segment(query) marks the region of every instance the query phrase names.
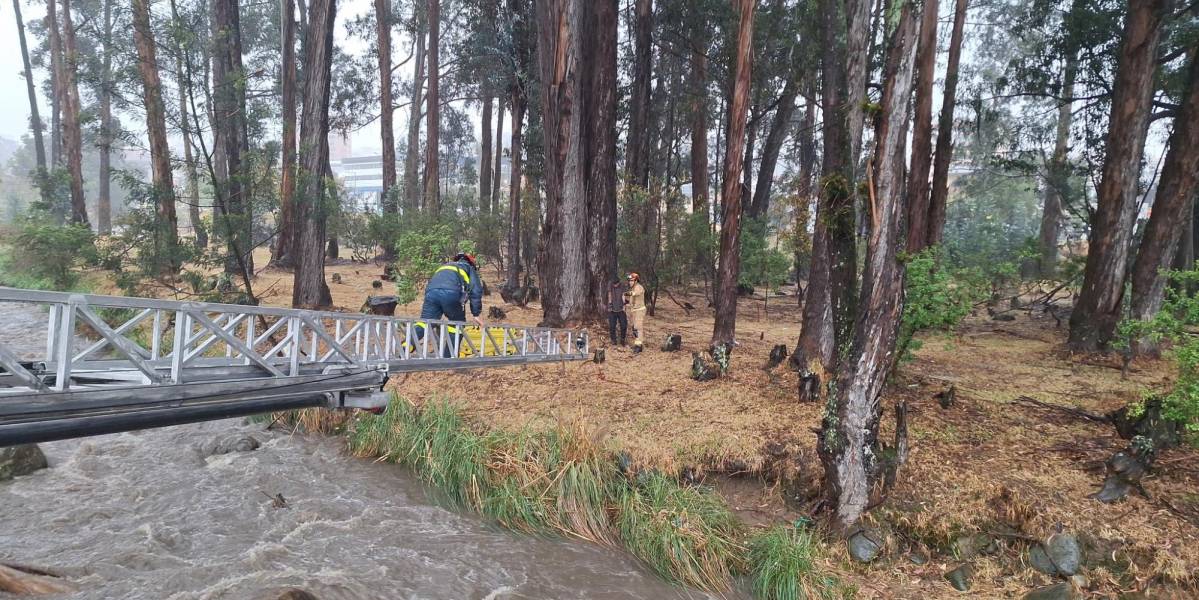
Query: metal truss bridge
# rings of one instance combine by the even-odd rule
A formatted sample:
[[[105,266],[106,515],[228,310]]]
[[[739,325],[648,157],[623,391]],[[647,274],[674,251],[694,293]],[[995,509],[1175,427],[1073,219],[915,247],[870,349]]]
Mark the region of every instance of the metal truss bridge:
[[[484,329],[456,322],[332,312],[37,291],[0,287],[0,303],[16,302],[35,307],[47,315],[44,344],[5,344],[0,337],[0,447],[316,406],[332,408],[378,408],[386,405],[388,395],[381,391],[390,373],[471,369],[588,359],[590,342],[585,331],[491,324]],[[0,322],[0,332],[14,325]]]

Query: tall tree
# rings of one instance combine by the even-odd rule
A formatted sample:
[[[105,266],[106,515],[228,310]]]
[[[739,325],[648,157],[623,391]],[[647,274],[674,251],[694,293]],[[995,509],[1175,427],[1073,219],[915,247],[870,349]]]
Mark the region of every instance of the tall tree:
[[[51,94],[51,135],[50,164],[52,169],[56,169],[62,166],[63,157],[62,146],[62,128],[61,124],[63,89],[61,76],[63,48],[60,33],[60,21],[57,15],[57,0],[46,0],[47,12],[45,19],[45,26],[48,33],[48,42],[50,58]],[[65,221],[65,207],[56,201],[52,207],[57,219],[60,224]]]
[[[907,190],[907,219],[908,223],[906,246],[909,253],[916,253],[932,244],[929,239],[930,219],[930,184],[929,179],[932,161],[932,107],[933,87],[936,63],[938,12],[938,0],[922,0],[919,38],[916,53],[916,74],[914,119],[912,135],[912,145],[910,178]]]
[[[43,132],[43,125],[40,118],[32,67],[28,50],[24,25],[21,15],[21,0],[13,0],[14,17],[17,25],[19,44],[21,52],[30,111],[30,127],[33,134],[35,147],[35,157],[37,168],[37,178],[42,200],[46,203],[51,198],[50,191],[47,181],[47,166]]]
[[[297,118],[297,72],[295,47],[296,39],[296,21],[294,0],[280,0],[281,66],[280,72],[282,132],[280,174],[280,205],[278,231],[272,250],[271,264],[281,267],[294,267],[295,236],[297,227],[295,222],[296,156]]]
[[[328,307],[333,303],[324,275],[327,215],[334,202],[326,175],[329,159],[328,133],[330,88],[336,8],[336,0],[309,0],[307,38],[303,46],[304,77],[299,154],[299,182],[296,199],[297,241],[292,306],[309,308]]]
[[[512,18],[512,71],[509,83],[509,100],[512,116],[512,125],[510,149],[509,224],[507,235],[508,266],[507,277],[503,290],[505,299],[511,298],[523,304],[525,295],[521,291],[522,254],[521,241],[522,209],[523,123],[528,101],[528,90],[525,83],[531,80],[530,15],[529,0],[508,0],[508,11]],[[527,247],[523,253],[529,254]]]
[[[391,57],[391,29],[390,0],[375,0],[378,64],[380,92],[380,128],[382,152],[382,193],[381,202],[383,213],[398,213],[398,206],[394,188],[397,181],[393,117],[394,108],[392,96]]]
[[[918,25],[911,2],[904,2],[887,22],[889,36],[880,109],[877,119],[875,155],[872,162],[877,178],[870,182],[870,228],[860,304],[847,357],[838,363],[837,384],[822,421],[818,449],[825,470],[824,487],[830,506],[834,508],[834,524],[844,532],[857,522],[867,509],[887,467],[878,438],[883,386],[895,362],[895,345],[903,302],[903,268],[897,257],[901,243],[899,227],[903,212],[905,157],[914,58]],[[897,461],[901,462],[905,449],[897,443]]]
[[[930,194],[928,239],[929,245],[938,245],[942,241],[948,197],[948,177],[953,151],[953,128],[956,97],[964,25],[967,12],[967,0],[956,0],[952,30],[950,40],[941,112],[939,116],[937,137],[933,167],[932,186]]]
[[[481,141],[480,148],[479,189],[479,201],[480,211],[484,214],[491,214],[491,202],[492,166],[491,162],[492,158],[492,110],[495,99],[488,95],[483,98],[482,105]]]
[[[706,99],[707,85],[707,56],[700,45],[701,40],[692,39],[693,46],[690,53],[691,80],[692,86],[690,169],[691,175],[692,212],[701,216],[707,223],[709,212],[708,141],[708,108]],[[697,32],[706,37],[706,26],[697,28]]]
[[[727,145],[723,166],[722,199],[723,206],[720,237],[715,309],[715,319],[712,340],[713,345],[724,345],[731,348],[735,340],[738,281],[740,270],[740,225],[743,195],[748,191],[740,188],[738,177],[743,167],[745,131],[749,100],[755,0],[736,0],[735,5],[739,19],[729,113]]]
[[[633,77],[630,101],[630,119],[626,153],[625,176],[630,183],[644,188],[648,187],[649,171],[649,148],[650,144],[649,127],[649,114],[651,103],[653,32],[653,0],[636,0],[634,11],[634,54]]]
[[[1149,220],[1144,232],[1137,257],[1132,270],[1132,298],[1131,311],[1134,318],[1145,320],[1151,319],[1161,308],[1166,282],[1165,271],[1171,267],[1180,239],[1187,230],[1199,183],[1199,82],[1199,53],[1192,52],[1183,101],[1175,116],[1161,175]]]
[[[138,57],[138,69],[142,84],[151,162],[153,199],[156,213],[155,244],[160,268],[172,270],[178,269],[177,242],[177,221],[170,151],[167,140],[164,103],[162,95],[162,86],[158,68],[155,41],[151,26],[148,0],[132,0],[134,39]]]
[[[503,140],[504,103],[503,96],[499,94],[496,98],[496,127],[494,141],[494,159],[492,163],[493,174],[492,172],[491,197],[489,205],[493,212],[499,210],[501,192],[500,192],[502,172]],[[481,174],[488,177],[487,173]]]
[[[246,125],[245,72],[243,66],[239,6],[239,0],[212,0],[213,51],[212,69],[213,91],[213,142],[221,148],[216,160],[223,163],[217,173],[215,196],[220,206],[218,216],[228,249],[225,264],[225,273],[249,279],[253,272],[252,239],[250,234],[252,217],[250,203],[248,165],[248,139]]]
[[[1070,169],[1068,157],[1070,136],[1073,117],[1073,97],[1078,65],[1077,56],[1072,54],[1066,57],[1062,75],[1061,96],[1058,109],[1054,150],[1046,169],[1046,177],[1038,242],[1040,252],[1038,268],[1041,277],[1051,277],[1055,271],[1058,257],[1058,247],[1064,203],[1069,185]]]
[[[413,2],[413,33],[415,48],[414,52],[415,60],[412,84],[412,96],[409,104],[408,129],[405,162],[404,191],[407,211],[415,211],[419,209],[423,192],[419,179],[419,164],[420,124],[422,112],[426,57],[426,33],[424,13],[419,2]]]
[[[598,318],[605,306],[604,298],[616,269],[615,129],[616,123],[616,60],[617,18],[616,0],[546,0],[537,3],[539,43],[537,48],[542,84],[546,215],[541,237],[539,268],[545,324],[556,325]]]
[[[439,90],[440,70],[439,55],[440,33],[440,0],[428,0],[428,22],[429,26],[428,59],[428,79],[425,175],[425,209],[436,217],[440,212],[440,182],[439,169],[440,99]]]
[[[758,180],[748,212],[749,218],[761,218],[767,215],[774,181],[774,175],[781,149],[793,126],[792,120],[797,106],[796,101],[798,97],[802,76],[797,73],[788,78],[771,121],[760,159]]]
[[[99,93],[99,134],[97,142],[99,153],[99,169],[98,192],[96,211],[98,233],[105,235],[111,233],[111,155],[114,138],[112,115],[112,102],[114,82],[112,69],[113,47],[112,34],[113,30],[112,7],[112,0],[103,0],[103,25],[101,78]]]
[[[62,100],[62,131],[63,149],[70,178],[69,190],[70,194],[71,222],[83,225],[89,225],[83,189],[82,158],[82,135],[80,123],[81,105],[77,82],[79,56],[76,47],[75,25],[73,21],[71,0],[61,0],[61,35],[63,54],[60,64],[61,69],[60,82],[63,91]]]
[[[858,5],[865,0],[851,0],[844,6],[837,0],[821,0],[821,98],[823,151],[819,194],[813,232],[813,246],[809,284],[805,294],[801,332],[793,359],[805,378],[814,379],[818,384],[802,388],[823,393],[828,373],[832,372],[836,357],[835,349],[846,343],[852,327],[856,294],[856,238],[854,224],[854,173],[855,139],[860,139],[860,121],[855,112],[859,102],[854,100],[857,91],[850,76],[865,58],[853,53],[866,51],[866,46],[847,44],[847,31],[854,32]]]
[[[1070,318],[1069,344],[1074,350],[1091,351],[1106,349],[1121,315],[1125,281],[1136,216],[1136,194],[1154,87],[1157,52],[1163,24],[1170,11],[1171,0],[1130,0],[1113,88],[1105,159],[1097,192],[1097,208],[1093,217],[1083,283],[1079,297]]]

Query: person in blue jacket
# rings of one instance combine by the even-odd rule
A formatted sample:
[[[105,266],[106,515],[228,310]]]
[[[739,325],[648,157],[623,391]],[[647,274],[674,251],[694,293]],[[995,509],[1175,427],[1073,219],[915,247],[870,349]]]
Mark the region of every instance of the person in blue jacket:
[[[434,273],[427,284],[421,313],[422,322],[417,325],[416,330],[417,340],[424,336],[424,320],[444,319],[461,322],[466,322],[465,306],[469,303],[473,321],[482,328],[484,324],[481,318],[482,306],[483,284],[473,255],[465,252],[459,252],[448,262],[439,267]],[[443,352],[443,358],[457,357],[461,334],[466,333],[459,327],[450,325],[447,330],[449,342]]]

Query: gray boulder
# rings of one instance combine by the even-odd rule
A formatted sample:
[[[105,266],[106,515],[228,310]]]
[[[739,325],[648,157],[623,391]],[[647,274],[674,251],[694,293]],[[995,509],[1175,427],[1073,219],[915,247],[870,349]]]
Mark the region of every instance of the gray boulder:
[[[38,470],[49,467],[46,458],[40,449],[36,444],[24,444],[22,445],[0,448],[0,481],[8,480],[18,476],[26,475]]]
[[[949,582],[954,589],[964,592],[969,591],[971,587],[971,580],[973,573],[972,567],[968,564],[963,564],[958,567],[944,574],[944,579]]]
[[[1024,595],[1022,600],[1077,600],[1082,597],[1071,584],[1063,582],[1054,585],[1038,588],[1031,591]]]
[[[878,535],[871,531],[865,529],[861,529],[851,535],[848,539],[848,550],[851,558],[855,561],[861,563],[870,563],[877,557],[881,550],[883,545]]]
[[[260,447],[260,442],[252,436],[243,434],[227,434],[205,443],[199,449],[200,453],[205,457],[210,456],[227,454],[235,452],[246,452],[255,450]]]

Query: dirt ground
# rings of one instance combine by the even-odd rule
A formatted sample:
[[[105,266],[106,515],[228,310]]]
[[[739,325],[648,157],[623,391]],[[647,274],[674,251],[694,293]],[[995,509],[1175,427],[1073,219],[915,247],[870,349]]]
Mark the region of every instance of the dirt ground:
[[[893,494],[870,517],[887,535],[887,556],[866,568],[850,564],[841,545],[826,563],[855,583],[861,598],[1018,598],[1033,587],[1054,582],[1024,565],[1028,543],[1061,529],[1080,535],[1099,559],[1084,572],[1088,597],[1199,598],[1199,450],[1188,447],[1166,451],[1145,483],[1147,497],[1135,494],[1121,504],[1105,505],[1090,498],[1103,480],[1105,459],[1126,446],[1113,427],[1018,401],[1020,396],[1103,414],[1171,382],[1171,365],[1166,361],[1136,362],[1125,380],[1115,358],[1070,355],[1064,348],[1065,332],[1050,316],[1019,312],[1015,321],[1000,322],[975,314],[952,336],[928,336],[912,362],[900,366],[883,399],[885,430],[893,419],[890,407],[903,398],[910,403],[911,454]],[[821,406],[796,402],[797,376],[785,366],[766,372],[762,367],[773,344],[795,345],[801,316],[794,296],[741,299],[738,310],[738,340],[729,377],[702,383],[690,380],[691,352],[706,348],[714,319],[701,295],[675,296],[698,307],[687,311],[663,295],[646,325],[646,350],[637,356],[624,347],[607,347],[608,361],[399,376],[390,385],[416,403],[439,397],[453,399],[479,424],[510,428],[581,419],[612,448],[626,451],[639,463],[674,472],[691,468],[705,475],[745,520],[756,525],[795,520],[813,503],[821,470],[814,451]],[[335,304],[343,310],[358,311],[383,266],[342,261],[327,267],[327,278],[338,272],[343,283],[330,285]],[[289,304],[291,272],[264,271],[255,284],[266,304]],[[508,306],[493,292],[483,303],[507,311],[506,323],[535,324],[541,317],[540,305]],[[953,590],[941,575],[965,561],[974,566],[973,588],[967,595]],[[983,533],[997,545],[975,556],[964,540]],[[683,351],[664,353],[658,348],[669,332],[683,335]],[[934,395],[954,385],[957,403],[943,410]],[[606,331],[592,330],[593,347],[608,346]],[[418,314],[419,302],[398,308],[397,314]],[[483,272],[498,287],[499,273]],[[1143,596],[1120,596],[1139,589]]]

